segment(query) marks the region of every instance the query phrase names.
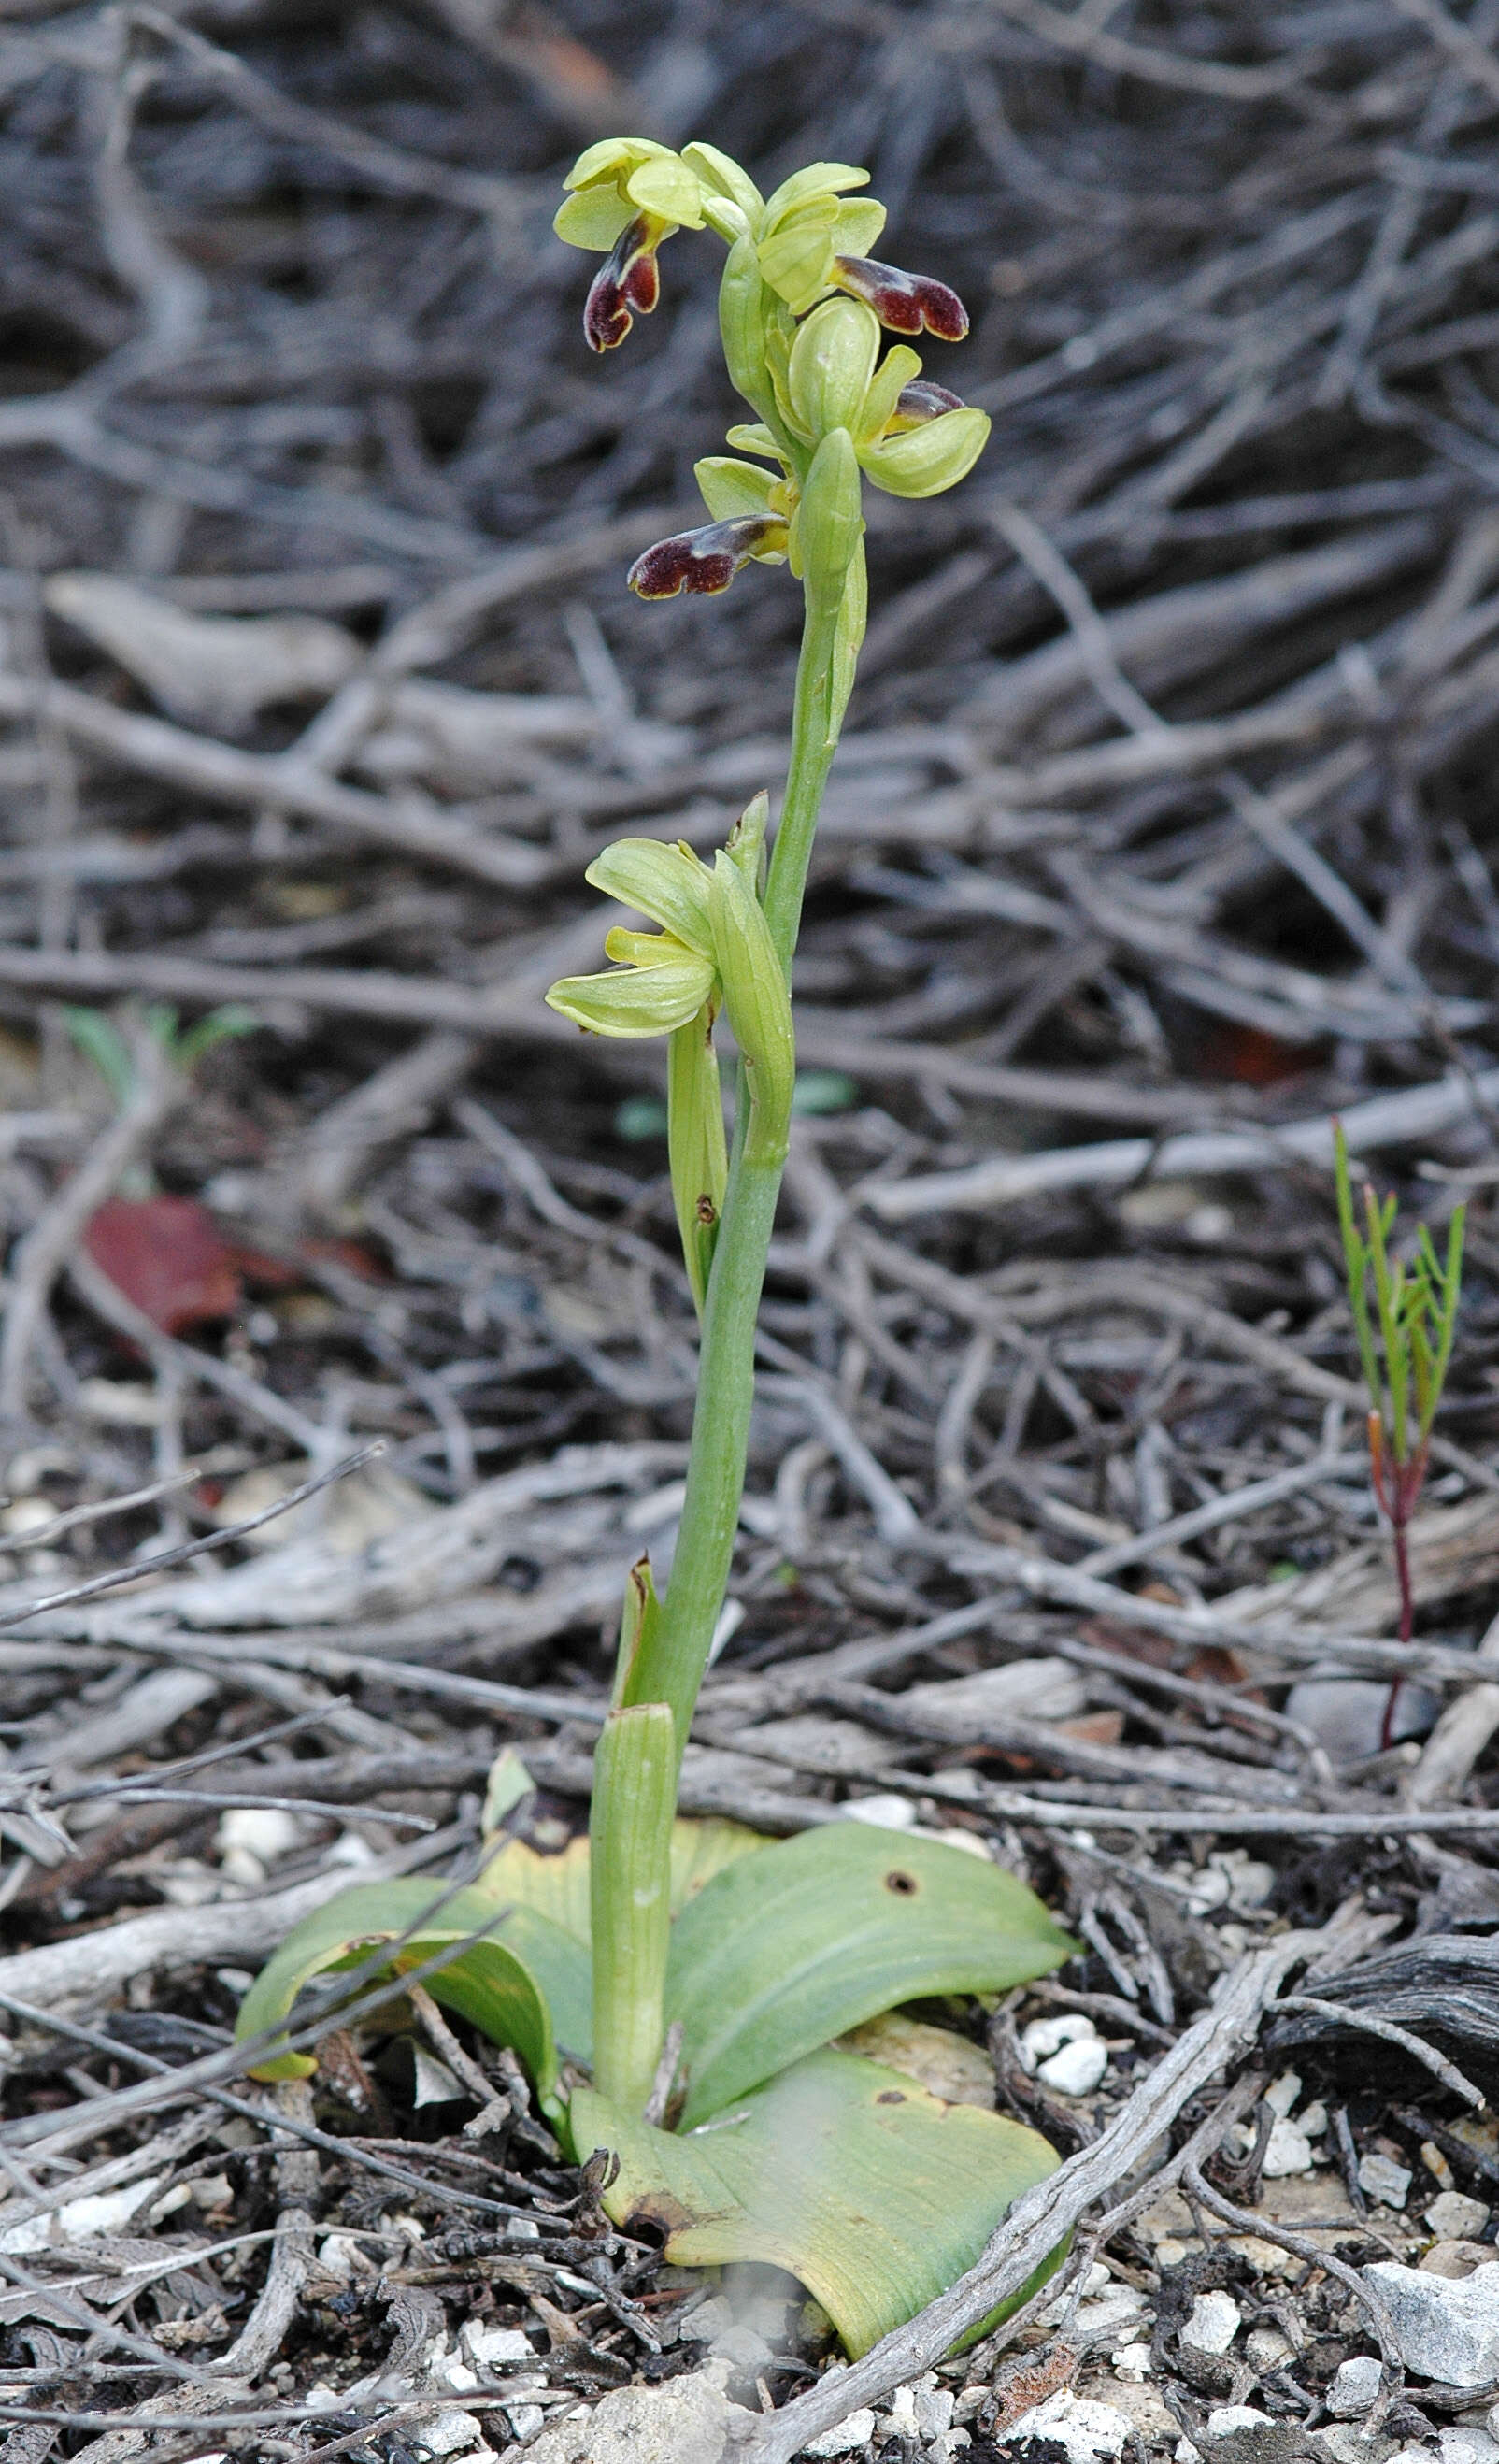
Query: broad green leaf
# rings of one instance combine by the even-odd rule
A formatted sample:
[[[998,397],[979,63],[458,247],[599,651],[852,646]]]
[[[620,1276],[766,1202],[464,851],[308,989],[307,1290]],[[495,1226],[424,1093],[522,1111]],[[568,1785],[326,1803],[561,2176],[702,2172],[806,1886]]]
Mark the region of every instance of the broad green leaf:
[[[487,1863],[474,1890],[494,1903],[533,1909],[586,1947],[590,1939],[589,1840],[580,1835],[560,1854],[544,1856],[520,1840],[511,1840]],[[752,1853],[764,1850],[769,1843],[760,1835],[727,1819],[676,1819],[672,1825],[671,1903],[673,1916],[722,1870]]]
[[[774,1844],[721,1872],[684,1907],[673,1927],[666,2003],[667,2019],[682,2021],[689,2093],[682,2122],[689,2128],[812,2051],[881,2012],[920,1995],[1003,1990],[1047,1972],[1076,1947],[1017,1878],[983,1860],[937,1843],[846,1820]]]
[[[359,1966],[381,1942],[417,1928],[393,1956],[389,1973],[407,1971],[485,1926],[489,1931],[424,1981],[434,1998],[471,2019],[492,2041],[513,2046],[534,2080],[543,2105],[555,2106],[558,2076],[558,2043],[585,2060],[591,2051],[590,1987],[586,1950],[542,1914],[514,1903],[501,1907],[471,1888],[452,1893],[426,1926],[420,1921],[443,1897],[440,1885],[407,1880],[355,1887],[332,1900],[295,1928],[258,1975],[240,2007],[235,2035],[242,2040],[285,2020],[302,1989],[318,1976]],[[259,2079],[304,2077],[317,2066],[306,2054],[272,2052],[252,2067]]]
[[[753,2259],[787,2269],[816,2296],[855,2358],[927,2304],[974,2264],[1014,2199],[1054,2171],[1060,2159],[1043,2137],[1018,2123],[968,2105],[945,2103],[889,2067],[826,2049],[806,2057],[742,2102],[680,2137],[653,2129],[586,2090],[573,2092],[566,2125],[580,2161],[601,2145],[620,2157],[620,2175],[603,2197],[606,2211],[623,2229],[646,2220],[667,2229],[666,2256],[674,2264],[714,2265]],[[1028,2284],[974,2332],[980,2335],[1029,2296],[1060,2261],[1060,2248]]]

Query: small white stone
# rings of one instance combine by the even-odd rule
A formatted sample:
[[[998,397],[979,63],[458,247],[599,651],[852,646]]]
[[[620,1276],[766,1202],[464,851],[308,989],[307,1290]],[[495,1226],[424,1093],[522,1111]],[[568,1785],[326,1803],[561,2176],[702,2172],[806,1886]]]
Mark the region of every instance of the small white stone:
[[[871,2409],[862,2408],[848,2415],[842,2422],[807,2442],[803,2452],[804,2455],[822,2458],[834,2457],[856,2452],[869,2442],[875,2429],[875,2415]]]
[[[1403,2210],[1413,2175],[1410,2170],[1398,2165],[1390,2158],[1376,2151],[1362,2156],[1357,2170],[1357,2182],[1366,2194],[1393,2210]]]
[[[536,2358],[535,2347],[522,2330],[468,2321],[460,2330],[460,2343],[470,2362],[480,2370],[494,2372],[518,2365],[529,2366]]]
[[[927,2373],[912,2387],[915,2431],[918,2438],[928,2441],[945,2437],[952,2428],[957,2398],[955,2391],[942,2386],[934,2373]]]
[[[358,2277],[372,2277],[377,2272],[375,2264],[360,2246],[354,2235],[335,2231],[326,2235],[317,2249],[318,2265],[325,2274],[342,2280]]]
[[[1381,2373],[1378,2360],[1371,2356],[1358,2356],[1345,2360],[1336,2371],[1326,2397],[1328,2409],[1338,2419],[1350,2419],[1367,2412],[1375,2402],[1378,2393]]]
[[[1224,2354],[1232,2343],[1242,2322],[1240,2307],[1226,2291],[1216,2289],[1196,2296],[1189,2319],[1180,2331],[1179,2342],[1195,2349],[1217,2357]]]
[[[1324,2136],[1329,2126],[1329,2117],[1325,2103],[1319,2100],[1308,2104],[1296,2118],[1296,2125],[1310,2141]]]
[[[1147,2343],[1132,2343],[1117,2349],[1111,2356],[1111,2365],[1115,2376],[1128,2383],[1141,2384],[1152,2374],[1152,2349]]]
[[[893,2391],[889,2403],[889,2427],[892,2432],[905,2439],[913,2439],[916,2433],[915,2393],[910,2386],[902,2386]]]
[[[1209,2413],[1206,2425],[1207,2434],[1213,2438],[1224,2437],[1239,2430],[1267,2428],[1270,2427],[1269,2416],[1260,2409],[1246,2405],[1229,2405],[1214,2409]]]
[[[1007,2449],[1030,2438],[1054,2440],[1064,2447],[1070,2464],[1096,2464],[1096,2458],[1120,2456],[1135,2428],[1129,2415],[1109,2405],[1061,2390],[1020,2417],[1006,2430],[1004,2442]]]
[[[1439,2432],[1439,2443],[1442,2464],[1494,2464],[1499,2455],[1499,2444],[1480,2425],[1464,2423],[1443,2428]]]
[[[541,2430],[545,2417],[543,2410],[533,2403],[519,2402],[503,2406],[504,2416],[508,2420],[514,2439],[523,2443],[530,2440]]]
[[[223,1814],[216,1828],[215,1844],[221,1862],[228,1869],[231,1859],[240,1858],[253,1861],[261,1872],[291,1851],[301,1836],[298,1816],[281,1810],[245,1807],[231,1809]]]
[[[1282,2074],[1266,2089],[1263,2101],[1278,2118],[1289,2118],[1301,2094],[1303,2081],[1294,2071],[1289,2070]]]
[[[1423,2213],[1426,2226],[1437,2238],[1444,2240],[1476,2240],[1480,2238],[1489,2219],[1489,2211],[1482,2202],[1447,2189],[1430,2203]]]
[[[1294,2356],[1294,2347],[1280,2328],[1268,2325],[1262,2325],[1251,2329],[1245,2339],[1245,2350],[1246,2359],[1255,2370],[1264,2373],[1279,2367]]]
[[[423,2446],[434,2456],[455,2456],[480,2443],[482,2439],[481,2424],[476,2416],[455,2407],[446,2407],[421,2420],[419,2432]]]
[[[1109,2067],[1109,2053],[1103,2042],[1095,2037],[1075,2039],[1038,2066],[1037,2077],[1042,2083],[1059,2094],[1071,2097],[1088,2095],[1099,2085]]]
[[[1064,2013],[1031,2022],[1021,2035],[1019,2044],[1021,2062],[1027,2074],[1034,2075],[1040,2062],[1051,2057],[1074,2041],[1095,2039],[1097,2032],[1091,2019],[1082,2013]]]
[[[1278,2118],[1272,2124],[1265,2151],[1263,2170],[1267,2179],[1286,2178],[1310,2172],[1313,2167],[1313,2155],[1311,2143],[1299,2123]]]
[[[1168,2269],[1180,2265],[1189,2255],[1188,2245],[1176,2236],[1169,2234],[1155,2242],[1154,2253],[1157,2269]]]
[[[899,1831],[914,1828],[915,1821],[915,1809],[909,1800],[892,1793],[871,1794],[849,1800],[837,1810],[841,1817],[859,1821],[880,1828]],[[846,2451],[808,2447],[805,2453],[841,2453]]]

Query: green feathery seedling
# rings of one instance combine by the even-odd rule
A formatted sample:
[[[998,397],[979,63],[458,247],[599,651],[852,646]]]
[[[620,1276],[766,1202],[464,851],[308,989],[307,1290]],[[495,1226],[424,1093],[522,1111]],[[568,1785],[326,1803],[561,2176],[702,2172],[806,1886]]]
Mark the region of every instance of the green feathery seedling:
[[[713,146],[626,139],[591,145],[570,174],[558,232],[606,259],[589,291],[584,330],[595,350],[613,349],[658,301],[657,250],[678,229],[713,231],[728,249],[718,305],[727,373],[753,416],[695,469],[711,521],[647,550],[628,577],[643,599],[722,591],[748,564],[788,564],[805,603],[786,783],[772,847],[767,795],[757,795],[709,863],[685,845],[625,838],[589,864],[586,879],[633,914],[606,936],[610,970],[554,984],[550,1004],[593,1035],[665,1038],[669,1162],[686,1272],[701,1326],[697,1392],[679,1533],[664,1593],[642,1559],[628,1582],[615,1680],[595,1759],[589,1839],[547,1859],[512,1840],[458,1896],[414,1881],[346,1892],[296,1930],[245,1998],[240,2035],[269,2030],[258,2073],[281,2078],[313,2066],[276,2035],[300,1988],[384,1940],[396,1970],[453,1947],[429,1989],[523,2057],[553,2123],[579,2160],[603,2147],[619,2161],[606,2211],[669,2225],[668,2255],[689,2264],[764,2258],[802,2277],[856,2352],[929,2300],[975,2259],[1008,2202],[1057,2161],[1044,2140],[991,2113],[939,2102],[903,2074],[833,2046],[849,2031],[918,1995],[1002,1990],[1046,1971],[1073,1947],[1028,1891],[997,1866],[924,1836],[836,1821],[772,1844],[735,1825],[675,1820],[680,1765],[729,1578],[745,1475],[760,1299],[787,1147],[796,1072],[790,977],[815,829],[866,627],[863,481],[901,497],[934,496],[965,476],[986,442],[988,416],[924,377],[917,352],[883,332],[960,341],[968,319],[951,289],[870,258],[885,218],[859,167],[816,163],[763,198],[745,171]],[[722,1018],[737,1045],[732,1137],[726,1136],[715,1033]]]
[[[1375,1497],[1391,1527],[1400,1602],[1399,1639],[1404,1644],[1413,1638],[1414,1607],[1408,1530],[1425,1478],[1432,1429],[1451,1356],[1460,1300],[1466,1207],[1458,1204],[1450,1221],[1444,1262],[1439,1257],[1426,1224],[1417,1224],[1415,1253],[1408,1264],[1391,1257],[1389,1243],[1397,1204],[1393,1193],[1380,1200],[1368,1181],[1362,1187],[1363,1228],[1355,1204],[1345,1135],[1339,1123],[1334,1127],[1336,1196],[1349,1298],[1363,1377],[1371,1400],[1366,1421]],[[1381,1748],[1390,1746],[1400,1680],[1390,1686],[1381,1727]]]

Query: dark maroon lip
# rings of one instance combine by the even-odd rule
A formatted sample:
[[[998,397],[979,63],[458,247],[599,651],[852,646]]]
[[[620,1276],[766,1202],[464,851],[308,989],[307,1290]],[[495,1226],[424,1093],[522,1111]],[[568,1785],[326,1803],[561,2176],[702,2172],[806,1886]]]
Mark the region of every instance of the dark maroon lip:
[[[773,516],[747,516],[728,519],[667,539],[644,552],[628,573],[628,585],[643,598],[665,599],[684,592],[709,596],[723,591],[742,565],[786,527]]]
[[[886,329],[911,337],[926,332],[939,339],[956,341],[964,339],[970,327],[967,313],[957,294],[934,277],[915,275],[875,260],[839,255],[834,260],[834,278],[840,287],[870,304]]]
[[[650,315],[659,301],[659,275],[654,248],[650,245],[648,218],[637,216],[620,235],[590,286],[584,309],[584,335],[591,348],[601,353],[618,346],[628,336],[635,315]]]

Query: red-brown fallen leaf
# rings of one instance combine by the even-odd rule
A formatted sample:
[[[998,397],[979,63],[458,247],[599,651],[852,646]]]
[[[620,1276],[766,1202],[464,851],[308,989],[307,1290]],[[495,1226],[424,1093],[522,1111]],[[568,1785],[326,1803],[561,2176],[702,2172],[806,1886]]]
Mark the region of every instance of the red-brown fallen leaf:
[[[1257,1087],[1268,1087],[1304,1073],[1321,1058],[1318,1046],[1291,1045],[1258,1027],[1227,1023],[1207,1036],[1198,1053],[1199,1075]]]
[[[242,1278],[277,1287],[298,1281],[296,1269],[227,1239],[209,1211],[198,1199],[164,1194],[138,1199],[116,1197],[106,1201],[92,1217],[82,1238],[86,1252],[113,1285],[164,1332],[175,1333],[192,1326],[233,1317],[242,1304]]]

